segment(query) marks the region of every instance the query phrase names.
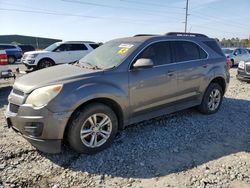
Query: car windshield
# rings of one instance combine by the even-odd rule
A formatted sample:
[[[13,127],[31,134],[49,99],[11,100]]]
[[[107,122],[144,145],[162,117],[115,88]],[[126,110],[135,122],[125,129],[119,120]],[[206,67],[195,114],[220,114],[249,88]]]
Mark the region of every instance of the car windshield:
[[[55,43],[51,45],[44,49],[46,51],[52,51],[56,49],[60,44],[61,43]]]
[[[233,50],[231,49],[222,49],[223,53],[225,54],[229,54],[233,52]]]
[[[132,41],[133,42],[114,41],[110,41],[99,47],[87,55],[79,61],[79,64],[83,66],[83,67],[87,67],[99,69],[109,69],[115,67],[116,67],[122,63],[141,43]]]

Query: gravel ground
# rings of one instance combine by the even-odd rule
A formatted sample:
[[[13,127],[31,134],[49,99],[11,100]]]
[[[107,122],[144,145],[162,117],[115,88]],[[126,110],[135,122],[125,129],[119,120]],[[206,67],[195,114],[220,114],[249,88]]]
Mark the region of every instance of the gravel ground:
[[[186,110],[147,121],[129,127],[116,139],[114,144],[108,149],[95,155],[89,156],[82,154],[78,154],[67,148],[63,153],[54,155],[45,154],[38,151],[23,138],[7,128],[4,119],[4,112],[6,107],[8,92],[12,89],[8,86],[13,82],[5,81],[0,82],[0,160],[0,187],[123,187],[232,187],[239,188],[250,187],[250,84],[238,81],[235,77],[237,69],[231,69],[231,82],[220,111],[216,114],[208,116],[202,115],[193,109]]]

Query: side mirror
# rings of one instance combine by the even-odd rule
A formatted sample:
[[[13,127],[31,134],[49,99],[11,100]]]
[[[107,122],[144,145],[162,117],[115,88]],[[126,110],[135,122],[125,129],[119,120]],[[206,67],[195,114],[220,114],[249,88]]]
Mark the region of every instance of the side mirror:
[[[238,54],[237,50],[235,53],[234,51],[234,55],[237,56]]]
[[[153,61],[151,60],[153,59],[141,58],[137,60],[133,66],[134,69],[139,69],[152,68],[154,65]]]

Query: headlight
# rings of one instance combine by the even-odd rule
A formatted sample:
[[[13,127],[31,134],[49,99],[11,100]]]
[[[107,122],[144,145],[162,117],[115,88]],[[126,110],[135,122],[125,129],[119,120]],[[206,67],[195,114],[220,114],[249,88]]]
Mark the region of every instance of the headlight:
[[[45,105],[59,94],[63,86],[61,85],[51,85],[53,86],[48,86],[40,88],[37,89],[32,92],[28,97],[26,101],[26,104],[30,104],[34,106],[35,107],[40,107],[45,106]]]
[[[244,61],[240,61],[238,65],[238,68],[243,69],[245,68],[245,62]]]
[[[27,56],[27,58],[32,59],[37,57],[39,55],[37,54],[31,54]]]

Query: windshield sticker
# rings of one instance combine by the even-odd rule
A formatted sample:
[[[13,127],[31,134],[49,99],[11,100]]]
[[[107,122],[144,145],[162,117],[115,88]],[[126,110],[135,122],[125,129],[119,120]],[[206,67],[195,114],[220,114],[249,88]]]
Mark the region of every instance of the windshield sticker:
[[[121,44],[120,43],[119,48],[128,48],[128,49],[133,47],[135,45],[131,44]]]
[[[126,53],[129,49],[130,48],[123,48],[119,50],[118,53],[118,54],[122,55]]]

